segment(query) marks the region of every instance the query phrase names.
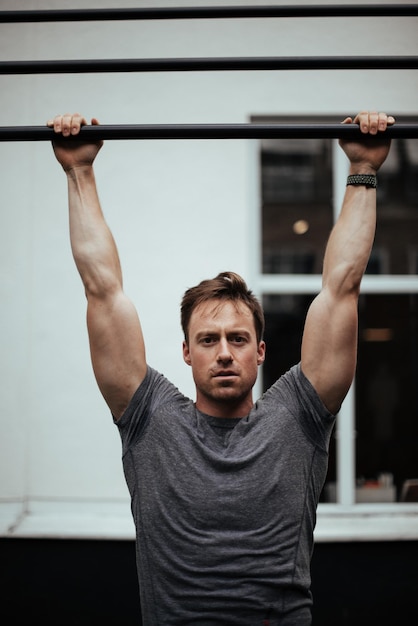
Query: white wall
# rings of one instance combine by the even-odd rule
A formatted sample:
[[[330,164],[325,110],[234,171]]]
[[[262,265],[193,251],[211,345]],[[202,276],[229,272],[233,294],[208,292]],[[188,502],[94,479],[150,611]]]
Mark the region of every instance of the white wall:
[[[119,437],[95,384],[88,355],[83,289],[71,258],[68,238],[66,182],[47,142],[0,143],[1,184],[0,189],[1,318],[0,387],[0,501],[127,501],[127,491],[122,474]],[[119,245],[127,291],[139,309],[147,344],[149,362],[173,380],[185,393],[194,396],[190,372],[182,360],[179,306],[182,293],[189,286],[226,268],[243,274],[252,286],[257,270],[253,265],[255,194],[258,174],[254,165],[254,141],[189,141],[108,141],[97,159],[96,172],[103,208]],[[376,108],[399,114],[417,113],[418,76],[416,71],[276,72],[250,72],[0,76],[0,126],[40,125],[57,113],[77,110],[106,124],[171,123],[243,123],[256,114],[352,114],[362,108]],[[168,57],[353,55],[418,55],[417,18],[332,18],[164,22],[106,22],[23,24],[0,24],[0,60]],[[113,1],[38,2],[2,0],[0,9],[96,8],[119,6]],[[126,0],[120,6],[177,6],[178,2],[141,2]],[[257,4],[248,1],[215,4]]]

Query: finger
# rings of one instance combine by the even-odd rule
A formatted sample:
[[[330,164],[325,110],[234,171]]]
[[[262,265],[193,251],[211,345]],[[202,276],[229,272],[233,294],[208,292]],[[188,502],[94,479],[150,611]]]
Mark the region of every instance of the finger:
[[[381,131],[385,131],[387,127],[393,125],[395,122],[395,118],[392,116],[381,112],[380,114],[379,112],[378,130]]]
[[[353,122],[352,117],[347,117],[341,122],[344,124],[348,124]]]
[[[387,126],[387,115],[384,113],[379,113],[378,120],[378,130],[382,132],[386,130]]]
[[[77,113],[73,114],[66,113],[68,114],[54,116],[56,117],[47,121],[47,125],[53,128],[56,133],[62,133],[63,136],[75,135],[79,133],[81,127],[87,123],[84,117]]]
[[[391,125],[395,123],[395,119],[393,116],[389,116],[385,113],[382,112],[378,113],[374,111],[370,112],[366,111],[361,112],[355,117],[354,122],[358,124],[362,133],[369,133],[373,135],[386,130],[387,126]]]
[[[378,130],[379,114],[374,111],[364,111],[359,113],[355,121],[359,124],[361,132],[364,133],[376,134]]]
[[[369,112],[367,111],[363,111],[358,114],[357,115],[354,120],[354,123],[358,124],[362,133],[368,133],[369,131]]]
[[[64,128],[68,127],[69,114],[65,115],[58,115],[48,122],[48,126],[49,125],[53,128],[55,133],[60,133],[64,134]]]
[[[61,131],[63,136],[66,137],[70,135],[71,134],[71,130],[73,126],[73,115],[68,113],[62,116],[60,122],[57,123],[57,125],[60,124]],[[76,129],[76,121],[74,121],[74,126]]]
[[[56,115],[51,121],[51,126],[54,130],[55,133],[61,133],[62,127],[62,116],[60,115]]]
[[[71,124],[70,130],[71,134],[75,135],[79,133],[82,126],[87,125],[87,121],[85,117],[80,114],[76,113],[72,115]]]
[[[79,133],[82,126],[87,124],[86,120],[83,116],[78,113],[72,114],[67,114],[63,116],[62,127],[62,132],[64,136],[72,135],[76,135]]]
[[[369,133],[373,135],[377,134],[377,133],[379,129],[379,120],[380,120],[378,112],[372,111],[374,112],[369,112]],[[384,124],[384,128],[386,128],[386,121],[387,120],[382,117],[382,123]]]

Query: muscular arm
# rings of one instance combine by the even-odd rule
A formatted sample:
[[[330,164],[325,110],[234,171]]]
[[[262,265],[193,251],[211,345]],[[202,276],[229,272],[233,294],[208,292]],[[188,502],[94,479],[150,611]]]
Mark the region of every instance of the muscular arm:
[[[92,363],[98,385],[115,418],[120,418],[131,397],[145,375],[146,369],[145,350],[140,323],[134,306],[124,293],[121,268],[117,248],[103,215],[98,197],[93,168],[93,160],[101,145],[85,145],[64,139],[54,142],[54,150],[67,175],[68,187],[70,234],[73,256],[84,286],[87,299],[87,320]],[[74,129],[73,134],[77,133],[83,119],[79,116],[73,119]],[[55,120],[55,130],[65,135],[63,128],[63,119]]]
[[[358,302],[361,281],[366,268],[374,240],[376,221],[376,190],[362,186],[348,186],[346,190],[341,212],[328,240],[324,259],[322,287],[320,294],[315,298],[308,312],[303,336],[301,364],[303,371],[315,388],[326,406],[333,413],[337,413],[353,379],[357,360]],[[373,142],[368,141],[363,144],[341,143],[350,161],[350,174],[375,174],[387,156],[390,144],[377,139]],[[356,119],[365,133],[376,134],[377,130],[386,130],[388,116],[362,113]],[[389,118],[390,124],[394,118]]]

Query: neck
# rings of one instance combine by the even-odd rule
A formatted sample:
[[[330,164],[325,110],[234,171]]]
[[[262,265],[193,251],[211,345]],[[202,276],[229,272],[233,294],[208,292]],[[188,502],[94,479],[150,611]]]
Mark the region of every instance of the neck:
[[[253,403],[252,396],[250,396],[244,400],[232,401],[227,401],[224,399],[217,401],[212,398],[210,399],[198,395],[195,404],[199,411],[213,417],[222,418],[241,418],[247,416],[253,407]]]

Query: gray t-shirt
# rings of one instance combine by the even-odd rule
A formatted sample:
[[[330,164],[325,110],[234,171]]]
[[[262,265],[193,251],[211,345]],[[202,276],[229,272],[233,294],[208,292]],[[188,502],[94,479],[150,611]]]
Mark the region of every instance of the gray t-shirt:
[[[317,505],[327,471],[329,438],[335,421],[297,365],[278,380],[255,405],[247,417],[232,419],[216,418],[203,414],[163,376],[151,368],[118,423],[122,440],[124,472],[132,500],[132,511],[136,528],[138,573],[144,626],[285,626],[308,626],[311,622],[310,565]]]

